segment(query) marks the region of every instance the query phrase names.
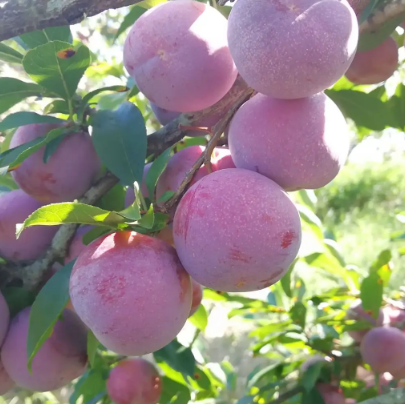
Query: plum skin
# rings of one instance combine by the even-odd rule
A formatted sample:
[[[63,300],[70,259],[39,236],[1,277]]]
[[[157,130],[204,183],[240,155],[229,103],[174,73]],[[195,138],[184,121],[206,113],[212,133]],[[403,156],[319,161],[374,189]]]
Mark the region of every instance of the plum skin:
[[[135,358],[133,359],[125,359],[119,362],[118,365],[111,370],[107,383],[107,392],[111,399],[117,404],[156,404],[159,400],[162,390],[162,382],[158,372],[154,366],[149,362],[141,358]]]
[[[27,158],[17,169],[12,172],[12,176],[21,189],[39,201],[46,203],[63,202],[70,201],[83,195],[89,188],[101,168],[101,164],[93,146],[90,134],[83,132],[71,134],[64,138],[56,151],[49,159],[47,163],[43,162],[45,146]],[[59,124],[31,124],[17,128],[9,146],[13,148],[47,134],[51,130],[58,128]]]
[[[178,205],[174,219],[173,228],[175,246],[179,257],[185,269],[195,281],[206,287],[227,292],[260,290],[277,282],[287,271],[298,252],[301,241],[301,225],[298,211],[288,196],[279,185],[264,176],[248,170],[235,168],[217,171],[201,179],[188,190]]]
[[[310,97],[294,100],[280,100],[258,94],[244,104],[236,113],[231,122],[228,135],[231,154],[236,167],[255,171],[270,178],[286,190],[291,191],[302,189],[316,189],[324,186],[334,179],[345,162],[349,151],[350,141],[350,134],[344,117],[336,105],[323,92]]]
[[[308,0],[238,0],[233,7],[228,20],[228,40],[231,53],[240,74],[250,87],[263,94],[280,99],[293,99],[311,96],[333,85],[347,70],[354,56],[358,40],[358,23],[354,12],[346,1],[326,0],[318,1]]]
[[[25,260],[35,260],[45,253],[51,244],[53,238],[60,226],[36,226],[25,229],[17,240],[16,237],[16,225],[24,222],[32,213],[43,205],[21,190],[13,190],[0,196],[0,256],[4,258],[16,261]]]
[[[396,42],[392,37],[388,37],[386,40],[376,47],[370,50],[356,53],[356,54],[346,74],[347,79],[356,84],[362,84],[367,85],[376,84],[384,81],[391,77],[398,67],[398,47]]]
[[[149,10],[136,20],[126,39],[124,46],[124,64],[129,74],[133,77],[139,88],[151,102],[162,108],[172,111],[189,112],[201,110],[211,106],[217,102],[229,91],[237,77],[237,71],[229,50],[227,42],[227,20],[219,11],[205,4],[187,0],[181,0],[157,5]]]
[[[32,364],[32,375],[27,368],[26,342],[28,333],[30,310],[32,308],[28,307],[15,316],[11,322],[9,331],[1,350],[1,359],[5,369],[10,376],[19,386],[36,391],[48,391],[60,388],[83,374],[87,365],[87,330],[75,313],[67,309],[63,310],[63,319],[56,322],[52,335],[44,343],[34,358]]]
[[[6,371],[0,359],[0,395],[3,395],[10,391],[15,385],[15,383],[10,377]]]
[[[324,383],[317,383],[316,388],[322,397],[325,403],[326,404],[345,404],[345,398],[340,389],[332,385]]]
[[[387,372],[394,373],[402,369],[405,363],[405,337],[404,333],[396,328],[390,327],[378,327],[369,331],[364,337],[360,346],[360,350],[363,360],[370,365],[374,372],[382,373]]]
[[[173,247],[161,240],[129,231],[123,231],[101,237],[89,244],[79,256],[73,268],[70,280],[70,295],[73,306],[81,319],[93,332],[102,344],[114,352],[124,355],[143,355],[161,349],[175,337],[184,325],[190,312],[192,295],[191,281],[180,262]],[[135,310],[132,316],[128,317],[128,310]]]

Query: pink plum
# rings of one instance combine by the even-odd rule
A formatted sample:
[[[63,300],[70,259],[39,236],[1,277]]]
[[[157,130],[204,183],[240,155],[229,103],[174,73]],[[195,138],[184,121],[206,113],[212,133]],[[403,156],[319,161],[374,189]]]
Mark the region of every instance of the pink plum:
[[[345,398],[342,392],[339,388],[329,384],[323,383],[317,383],[316,388],[322,397],[324,401],[325,404],[345,404]]]
[[[358,23],[354,12],[345,0],[238,0],[234,5],[229,17],[228,30],[229,48],[238,70],[243,79],[256,91],[275,98],[288,99],[308,97],[326,89],[338,81],[348,68],[354,56],[358,40]]]
[[[2,293],[0,291],[0,346],[1,346],[4,340],[8,330],[10,318],[10,313],[8,305]]]
[[[237,71],[227,45],[227,20],[218,10],[206,4],[188,0],[180,0],[160,4],[152,8],[138,18],[129,33],[124,45],[124,64],[129,74],[133,77],[139,88],[151,102],[162,108],[172,111],[188,112],[201,110],[211,106],[221,99],[231,88],[237,76]]]
[[[174,241],[179,258],[190,276],[202,285],[217,290],[232,292],[260,290],[277,282],[287,271],[298,252],[301,241],[301,226],[298,211],[286,193],[276,183],[261,175],[251,171],[236,168],[220,170],[202,178],[187,191],[177,208],[173,225]]]
[[[11,175],[20,187],[28,194],[39,201],[49,203],[70,201],[83,195],[92,184],[101,167],[100,161],[94,149],[90,135],[84,132],[72,133],[64,138],[56,151],[49,159],[47,163],[43,162],[45,146],[27,158]],[[32,124],[17,128],[9,146],[13,148],[45,135],[59,126],[55,124]]]
[[[12,319],[9,331],[1,350],[1,357],[5,370],[18,385],[24,388],[36,391],[48,391],[60,388],[83,374],[86,368],[87,358],[87,330],[74,312],[64,309],[62,319],[56,322],[52,335],[44,343],[34,358],[32,364],[32,374],[27,367],[27,354],[26,347],[31,307],[27,307]]]
[[[279,100],[259,94],[248,101],[236,112],[229,129],[229,145],[232,157],[236,167],[255,171],[270,178],[286,190],[291,191],[302,189],[316,189],[324,186],[334,179],[345,162],[349,151],[350,139],[349,131],[345,119],[336,105],[322,92],[311,97],[294,100]]]
[[[111,370],[107,383],[107,391],[111,399],[117,404],[154,404],[158,403],[162,390],[162,381],[156,368],[149,362],[139,357],[134,359],[125,359],[119,362],[118,365]]]
[[[190,312],[192,296],[191,280],[179,261],[174,248],[159,239],[128,231],[122,231],[99,238],[87,246],[82,252],[75,263],[70,280],[70,296],[74,308],[82,320],[92,331],[105,347],[119,354],[128,355],[143,355],[161,349],[175,337],[184,325]]]
[[[35,260],[45,253],[48,248],[51,244],[53,238],[58,229],[58,226],[35,226],[25,229],[20,237],[16,240],[16,228],[17,224],[21,224],[35,211],[43,205],[21,190],[13,190],[0,196],[0,257],[11,260]]]
[[[68,252],[68,253],[65,257],[64,261],[65,265],[74,259],[78,257],[85,247],[85,244],[83,244],[83,236],[92,229],[95,227],[93,226],[87,225],[85,226],[80,226],[77,230],[74,237],[71,242]]]
[[[15,385],[15,383],[10,377],[6,371],[0,359],[0,395],[3,395],[10,391]]]

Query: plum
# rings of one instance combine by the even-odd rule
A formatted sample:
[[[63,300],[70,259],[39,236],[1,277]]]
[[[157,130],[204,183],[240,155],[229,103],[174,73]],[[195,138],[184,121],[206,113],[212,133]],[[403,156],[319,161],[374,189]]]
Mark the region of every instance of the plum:
[[[367,51],[357,52],[346,74],[347,79],[356,84],[376,84],[384,81],[391,77],[396,70],[398,65],[398,47],[396,41],[390,37],[376,47]]]
[[[384,321],[384,315],[381,309],[379,313],[378,319],[376,319],[370,314],[365,311],[362,306],[362,302],[360,299],[356,299],[351,305],[348,312],[348,318],[356,321],[365,320],[370,323],[370,327],[367,329],[361,330],[349,331],[348,334],[357,342],[361,342],[365,335],[366,335],[370,328],[374,327],[378,327],[383,325]]]
[[[1,346],[4,340],[8,330],[10,318],[10,313],[8,305],[2,293],[0,291],[0,346]]]
[[[393,374],[403,368],[405,363],[405,336],[403,332],[393,327],[378,327],[369,331],[364,337],[361,343],[360,348],[361,354],[364,361],[369,364],[373,371],[379,373],[389,372]]]
[[[202,286],[199,283],[192,279],[192,291],[193,291],[191,308],[189,316],[192,316],[198,309],[200,305],[202,300],[203,294]]]
[[[217,290],[231,292],[260,290],[277,282],[287,271],[298,252],[301,241],[301,227],[299,214],[294,204],[280,186],[271,180],[253,171],[235,168],[220,170],[202,178],[188,190],[178,205],[174,219],[173,230],[176,250],[184,267],[193,279],[202,285]]]
[[[211,106],[221,99],[231,88],[237,77],[237,71],[228,47],[227,38],[227,20],[218,10],[206,4],[188,0],[180,0],[160,4],[152,8],[138,18],[127,36],[124,46],[124,64],[129,74],[133,77],[139,88],[151,102],[162,108],[172,111],[189,112],[201,110]]]
[[[339,388],[329,384],[323,383],[317,383],[316,388],[322,397],[324,401],[325,404],[345,404],[345,398],[342,392]]]
[[[15,385],[15,383],[10,377],[6,371],[0,359],[0,395],[3,395],[10,391]]]
[[[232,157],[236,167],[255,171],[270,178],[286,190],[291,191],[302,189],[314,189],[322,187],[334,179],[345,162],[349,151],[350,139],[349,131],[345,119],[335,103],[322,92],[311,97],[294,100],[280,100],[258,94],[244,104],[237,112],[231,122],[229,130],[229,145]]]
[[[40,257],[48,249],[51,244],[52,240],[58,229],[58,226],[36,226],[25,229],[19,238],[20,239],[16,239],[16,225],[22,223],[36,210],[43,205],[21,190],[14,190],[0,195],[0,257],[11,260],[34,260]]]
[[[155,238],[129,231],[123,231],[101,237],[89,244],[79,256],[73,268],[70,283],[70,296],[74,308],[82,320],[86,324],[105,347],[119,354],[137,356],[153,352],[162,348],[176,336],[185,323],[190,312],[192,296],[191,280],[178,259],[175,249],[165,242]]]
[[[392,326],[399,327],[403,330],[405,329],[405,310],[403,310],[391,305],[388,305],[382,309],[383,314],[384,318],[383,324],[386,325]]]
[[[16,316],[11,322],[9,331],[1,350],[1,359],[6,371],[18,386],[35,391],[47,391],[61,388],[84,373],[87,363],[87,330],[74,312],[65,309],[62,314],[62,318],[56,322],[53,332],[38,351],[32,362],[32,374],[27,367],[27,356],[26,345],[31,307],[27,307]]]
[[[45,164],[43,160],[45,146],[27,158],[17,169],[12,172],[12,176],[21,189],[34,198],[41,202],[48,203],[71,201],[83,195],[92,184],[101,167],[101,163],[94,149],[90,135],[84,132],[80,132],[71,134],[64,138],[58,148]],[[13,148],[46,135],[49,131],[59,127],[55,124],[33,124],[19,127],[11,140],[10,147]]]
[[[354,11],[345,0],[238,0],[234,5],[229,17],[228,28],[228,37],[229,47],[239,73],[252,88],[261,93],[275,98],[286,99],[302,98],[313,95],[333,85],[347,70],[354,56],[358,40],[358,24]]]
[[[156,368],[149,362],[139,358],[121,360],[116,367],[111,370],[107,383],[107,392],[111,399],[117,404],[156,404],[159,400],[162,390],[162,381]]]
[[[92,229],[95,227],[93,226],[87,225],[85,226],[80,226],[77,230],[74,237],[71,242],[68,252],[64,259],[64,263],[65,265],[74,259],[77,258],[82,251],[85,247],[85,244],[83,244],[83,236]]]

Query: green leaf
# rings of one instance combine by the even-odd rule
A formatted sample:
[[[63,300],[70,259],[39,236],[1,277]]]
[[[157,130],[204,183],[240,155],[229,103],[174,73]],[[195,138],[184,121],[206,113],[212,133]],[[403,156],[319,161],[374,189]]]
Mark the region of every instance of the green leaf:
[[[24,111],[20,112],[17,112],[13,114],[8,115],[0,124],[0,131],[11,129],[18,127],[36,123],[55,123],[55,124],[67,122],[61,119],[49,116],[40,115],[33,112]]]
[[[165,169],[170,158],[171,152],[171,148],[168,148],[160,155],[158,157],[152,164],[146,175],[145,179],[145,183],[147,187],[150,199],[154,200],[155,192],[155,188],[159,178]]]
[[[39,137],[29,142],[20,145],[1,154],[0,157],[0,167],[4,167],[7,171],[10,168],[14,168],[18,166],[28,157],[37,151],[43,146],[49,143],[53,140],[61,136],[66,129],[64,128],[57,128],[52,130],[44,137]]]
[[[39,208],[26,219],[18,232],[17,237],[21,234],[23,230],[29,227],[38,225],[51,226],[70,223],[94,225],[102,225],[113,229],[118,228],[120,223],[125,223],[125,221],[121,215],[116,212],[108,211],[101,209],[97,207],[80,203],[66,202],[68,203],[58,203],[44,206]]]
[[[62,142],[71,132],[67,131],[66,133],[63,133],[46,144],[44,153],[43,158],[43,162],[46,164],[49,160],[52,155],[56,152]]]
[[[206,328],[208,323],[208,316],[207,312],[205,308],[202,304],[200,304],[197,310],[189,319],[190,322],[198,329],[204,332]]]
[[[102,209],[108,210],[115,211],[119,212],[125,209],[125,200],[126,190],[121,184],[117,184],[106,194],[99,201],[96,206],[100,207]]]
[[[167,191],[158,199],[157,203],[163,203],[167,201],[175,195],[175,192],[173,191]]]
[[[286,274],[282,277],[280,281],[283,289],[286,295],[290,298],[292,297],[291,282],[291,275],[294,268],[295,264],[297,261],[295,259],[294,261],[290,266]]]
[[[91,330],[88,330],[87,337],[87,354],[90,365],[93,368],[95,365],[95,359],[97,351],[98,345],[99,347],[99,342]]]
[[[14,78],[4,77],[0,77],[0,114],[1,114],[9,109],[26,98],[40,95],[42,91],[41,87],[34,83],[28,83]]]
[[[60,96],[65,100],[70,100],[75,93],[79,82],[90,63],[90,53],[88,48],[84,46],[80,46],[77,50],[73,49],[70,43],[58,41],[54,41],[37,47],[28,51],[23,60],[23,66],[28,75],[36,82],[45,88]]]
[[[99,401],[106,395],[106,378],[104,373],[102,369],[91,369],[84,374],[78,381],[74,386],[74,390],[69,399],[69,404],[75,404],[82,395],[83,397],[82,404],[88,404],[96,399],[97,399],[94,404]]]
[[[94,228],[85,233],[82,238],[82,241],[84,245],[88,245],[89,244],[96,239],[112,231],[111,230],[111,229],[98,226]]]
[[[154,209],[153,204],[151,204],[147,212],[141,218],[137,223],[138,225],[147,229],[152,229],[154,225]]]
[[[380,308],[382,303],[383,293],[383,281],[377,272],[372,272],[368,277],[363,280],[361,284],[360,295],[362,302],[363,309],[368,313],[370,313],[374,318],[378,318]]]
[[[390,116],[390,112],[387,107],[387,104],[372,95],[358,91],[348,90],[335,91],[331,90],[326,90],[325,92],[339,107],[345,116],[351,119],[359,126],[365,127],[377,131],[381,131],[393,120]]]
[[[125,31],[134,24],[137,19],[149,9],[161,3],[166,2],[166,0],[144,0],[132,7],[129,12],[125,17],[118,30],[115,37],[115,40]]]
[[[193,376],[195,371],[196,362],[191,350],[191,349],[180,344],[176,339],[171,342],[163,348],[153,353],[156,362],[166,362],[170,367],[186,376]]]
[[[301,385],[304,387],[305,391],[309,393],[314,387],[321,373],[322,368],[324,364],[321,362],[317,362],[308,367],[308,368],[303,375],[301,382]]]
[[[71,31],[69,26],[58,27],[46,28],[42,30],[34,31],[24,34],[20,35],[21,41],[29,48],[34,48],[41,45],[46,44],[52,41],[57,41],[55,40],[71,43],[72,39]]]
[[[8,63],[16,63],[20,64],[22,63],[23,55],[19,52],[8,46],[3,43],[0,43],[0,60],[5,62]]]
[[[304,392],[302,399],[301,404],[325,404],[325,403],[322,397],[318,391],[318,390],[314,388],[309,392]]]
[[[34,293],[23,288],[17,287],[8,287],[1,291],[9,307],[11,317],[13,317],[25,308],[32,305],[35,299],[35,295]]]
[[[35,300],[31,308],[27,341],[27,349],[28,367],[31,371],[32,360],[45,341],[51,336],[53,328],[66,305],[69,299],[69,281],[74,262],[74,260],[55,273],[40,291]]]
[[[358,51],[366,51],[374,48],[381,44],[386,39],[390,36],[397,26],[402,23],[405,19],[405,11],[404,13],[399,14],[393,18],[389,19],[383,24],[379,26],[377,30],[375,30],[368,32],[364,32],[360,35],[358,45]]]
[[[303,329],[305,326],[306,318],[306,314],[307,310],[305,306],[302,302],[298,302],[291,308],[290,313],[290,317],[294,324],[296,324],[302,327]]]
[[[47,114],[54,114],[59,113],[67,115],[69,114],[69,108],[68,103],[64,100],[56,100],[48,104],[44,109],[44,113]]]
[[[134,203],[123,210],[119,212],[122,216],[131,221],[136,221],[141,219],[141,216],[139,206],[136,199],[135,199]]]
[[[141,183],[146,155],[147,140],[145,122],[138,108],[129,102],[125,102],[115,111],[106,110],[98,111],[93,118],[93,130],[92,137],[95,148],[102,161],[110,171],[118,177],[124,185],[132,186],[136,182]]]
[[[165,376],[162,379],[163,388],[162,389],[162,394],[159,401],[160,404],[174,404],[172,403],[181,404],[188,404],[191,399],[190,391],[185,385],[178,382]]]
[[[359,20],[359,24],[361,24],[367,20],[376,7],[379,1],[380,0],[369,0],[369,2],[367,6],[363,11],[360,16]]]

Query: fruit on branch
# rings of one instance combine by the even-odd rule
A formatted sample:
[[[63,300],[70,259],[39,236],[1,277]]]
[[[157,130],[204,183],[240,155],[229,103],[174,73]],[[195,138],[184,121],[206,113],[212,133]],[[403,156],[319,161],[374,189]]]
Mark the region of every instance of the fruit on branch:
[[[0,395],[4,395],[5,394],[12,389],[15,385],[15,383],[10,377],[6,371],[0,359]]]
[[[388,325],[393,327],[397,327],[403,330],[405,329],[405,310],[402,310],[394,306],[390,305],[388,305],[382,309],[383,314],[384,318],[383,324]]]
[[[69,310],[65,309],[62,314],[62,318],[56,322],[53,332],[49,338],[44,343],[34,358],[32,364],[32,374],[27,367],[27,353],[26,349],[30,312],[31,308],[27,307],[11,320],[10,328],[1,350],[1,359],[5,369],[18,386],[36,391],[47,391],[61,388],[84,373],[87,362],[86,348],[87,344],[87,334],[86,329],[76,314]]]
[[[345,162],[348,154],[350,142],[350,135],[345,119],[335,103],[322,92],[310,97],[293,100],[281,100],[258,94],[245,103],[234,115],[229,128],[228,138],[231,154],[236,167],[255,171],[270,178],[286,190],[291,191],[302,189],[316,189],[324,186],[334,179]]]
[[[3,342],[7,332],[9,325],[10,317],[10,313],[8,305],[2,293],[0,291],[0,346],[1,346]]]
[[[47,163],[43,162],[45,146],[27,158],[11,175],[20,187],[28,194],[39,201],[46,203],[63,202],[70,201],[83,195],[88,189],[98,173],[101,167],[100,161],[94,149],[90,135],[84,132],[79,132],[68,135],[62,141],[55,152],[50,157]],[[32,124],[17,128],[9,146],[13,148],[43,136],[59,126],[54,124]]]
[[[198,309],[201,303],[203,295],[203,291],[202,287],[199,283],[192,279],[192,293],[193,291],[191,308],[189,316],[192,316]]]
[[[217,171],[201,179],[188,190],[178,205],[174,219],[173,228],[176,250],[183,265],[192,278],[202,285],[216,290],[233,292],[259,290],[275,283],[287,272],[289,266],[297,255],[301,240],[301,227],[300,220],[296,207],[279,185],[260,174],[247,170],[234,168]]]
[[[361,342],[365,336],[372,327],[378,327],[383,325],[384,319],[384,315],[381,309],[379,313],[378,319],[376,319],[370,314],[365,311],[362,306],[362,302],[360,299],[356,299],[351,305],[348,312],[348,318],[353,320],[360,321],[366,321],[369,323],[369,327],[363,330],[359,330],[349,331],[348,334],[357,342]]]
[[[343,394],[341,389],[332,385],[324,383],[317,383],[316,388],[322,397],[324,401],[325,404],[345,404],[345,398]]]
[[[37,209],[43,205],[21,190],[14,190],[0,195],[0,257],[11,260],[35,260],[45,253],[58,229],[56,226],[39,226],[31,227],[25,230],[17,240],[16,237],[16,225],[21,224]]]
[[[68,252],[64,259],[64,264],[66,265],[67,264],[74,259],[78,257],[85,247],[85,245],[83,242],[83,236],[92,229],[94,228],[94,226],[86,225],[84,226],[80,226],[77,230],[74,237],[71,242],[70,245]]]
[[[186,174],[192,167],[204,151],[206,147],[202,146],[191,146],[181,150],[172,156],[168,163],[166,168],[160,177],[157,184],[156,191],[158,200],[166,191],[171,191],[175,192],[179,187],[183,181]],[[229,149],[215,148],[211,157],[211,167],[212,171],[215,171],[226,168],[235,168]],[[195,183],[205,176],[209,174],[209,172],[206,166],[202,166],[196,173],[191,181],[191,185]]]
[[[156,368],[149,362],[140,358],[134,359],[125,359],[119,362],[118,365],[111,370],[107,383],[107,392],[113,402],[117,404],[156,404],[159,400],[162,390],[162,381]]]
[[[357,52],[349,68],[346,73],[346,77],[352,82],[356,84],[376,84],[384,81],[391,77],[396,70],[398,65],[398,47],[396,42],[392,37],[388,37],[383,43],[371,50],[361,52]]]
[[[114,352],[124,355],[143,355],[158,350],[170,342],[178,333],[185,323],[190,311],[192,295],[191,281],[181,264],[173,247],[158,239],[128,231],[123,231],[101,237],[89,244],[79,256],[73,268],[70,283],[70,296],[74,308],[84,323],[88,326],[103,345]],[[131,315],[127,315],[130,309]]]
[[[182,114],[179,112],[168,111],[168,110],[161,108],[151,102],[150,104],[153,111],[157,119],[161,125],[165,125],[177,118]],[[223,116],[224,114],[221,110],[221,113],[214,114],[201,119],[193,124],[194,127],[207,128],[212,128]],[[195,130],[189,130],[186,132],[186,136],[193,137],[205,136],[208,132],[201,130]]]
[[[227,42],[227,20],[219,11],[206,4],[188,0],[181,0],[157,5],[146,12],[137,20],[129,33],[124,45],[124,64],[128,72],[148,99],[158,106],[172,111],[185,112],[198,111],[211,106],[221,99],[231,88],[237,76],[237,71],[230,53]]]
[[[346,71],[354,56],[358,39],[358,24],[355,14],[346,1],[328,0],[317,1],[313,0],[238,0],[234,5],[229,17],[228,28],[229,47],[239,73],[252,88],[259,92],[275,98],[288,99],[307,97],[324,90],[335,83]]]
[[[364,337],[361,343],[360,349],[363,360],[368,363],[374,372],[381,373],[386,372],[395,373],[404,367],[405,361],[405,336],[403,332],[393,327],[378,327],[369,331]]]

